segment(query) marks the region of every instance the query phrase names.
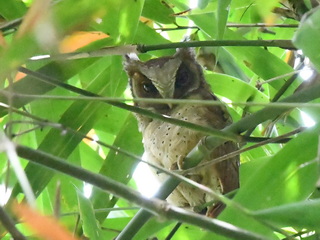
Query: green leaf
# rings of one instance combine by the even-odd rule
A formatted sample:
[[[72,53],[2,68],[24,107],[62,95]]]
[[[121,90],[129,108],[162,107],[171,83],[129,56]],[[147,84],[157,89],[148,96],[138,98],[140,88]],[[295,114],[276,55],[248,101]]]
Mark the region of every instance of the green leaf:
[[[320,231],[319,221],[320,223],[320,214],[319,216],[320,208],[320,200],[316,199],[318,200],[313,200],[305,201],[283,205],[267,209],[254,212],[252,215],[264,221],[267,221],[273,225],[277,224],[281,227],[290,226],[303,229],[306,228],[310,230],[315,230]]]
[[[97,240],[102,239],[101,236],[101,229],[97,222],[93,208],[93,207],[89,199],[88,199],[80,192],[78,192],[78,199],[80,215],[83,224],[82,226],[84,235],[90,239],[93,240]]]
[[[152,218],[143,226],[135,236],[133,239],[134,240],[146,239],[151,236],[159,232],[163,233],[163,240],[169,234],[171,229],[173,228],[176,223],[172,224],[172,221],[169,221],[161,222],[157,219],[156,218]],[[169,229],[168,227],[169,225]]]
[[[260,15],[263,19],[267,20],[267,19],[272,13],[272,9],[276,6],[279,1],[277,0],[270,0],[266,1],[262,0],[256,0],[256,6]]]
[[[209,4],[210,0],[199,0],[198,3],[198,7],[201,9],[203,9]]]
[[[110,151],[103,164],[100,170],[100,174],[110,177],[113,179],[123,183],[128,183],[132,176],[134,170],[138,162],[129,157],[114,151]],[[113,144],[113,146],[121,148],[134,154],[142,154],[143,149],[141,135],[138,131],[136,121],[130,113],[127,118],[117,136]],[[95,208],[100,208],[113,207],[117,199],[114,198],[109,201],[105,201],[110,198],[109,194],[95,188],[92,194],[92,201]],[[101,221],[105,220],[108,213],[97,213],[97,218]]]
[[[229,9],[231,1],[232,0],[218,0],[217,17],[217,30],[218,28],[217,35],[217,39],[223,39],[229,13]]]
[[[165,1],[153,0],[145,0],[145,3],[142,12],[142,16],[160,23],[167,24],[174,23],[175,21],[174,12]]]
[[[320,47],[318,43],[318,39],[320,39],[320,28],[319,24],[320,18],[320,9],[316,8],[315,10],[311,11],[311,13],[306,15],[306,16],[301,23],[298,30],[295,35],[293,39],[293,43],[297,46],[297,48],[301,49],[306,56],[308,56],[319,72],[320,70],[320,55],[318,54],[320,51]]]
[[[141,22],[139,22],[137,28],[137,32],[133,41],[134,43],[138,42],[142,44],[146,44],[163,43],[170,43],[170,41],[166,39],[151,28],[147,25]],[[156,56],[170,55],[174,54],[175,51],[171,49],[166,49],[168,50],[154,51],[151,53]],[[141,58],[143,59],[144,55],[143,57],[143,54]]]
[[[225,47],[226,50],[235,58],[237,63],[243,68],[251,71],[261,78],[265,80],[285,74],[293,71],[293,69],[281,59],[268,51],[262,48],[258,47]],[[190,15],[190,19],[194,21],[196,25],[202,29],[207,35],[203,35],[207,38],[205,39],[216,38],[218,33],[214,30],[216,24],[213,12],[204,14]],[[239,34],[228,29],[225,31],[224,38],[232,40],[244,40],[246,39]],[[276,81],[271,82],[270,85],[272,87],[270,95],[273,96],[277,90],[281,88],[287,79],[283,78]],[[291,85],[289,89],[285,92],[284,96],[287,96],[293,93],[298,86],[297,81]],[[209,35],[210,37],[206,36]]]
[[[233,102],[240,103],[245,103],[249,101],[257,103],[269,103],[267,96],[260,91],[256,88],[245,82],[239,79],[223,74],[209,73],[205,75],[206,79],[212,87],[214,93],[216,93],[221,96],[225,97],[229,99]],[[251,111],[257,111],[263,107],[249,107],[248,110]]]
[[[4,17],[5,19],[9,20],[13,20],[21,17],[26,13],[27,9],[23,2],[19,0],[1,0],[0,3],[0,15]]]
[[[105,10],[105,14],[98,23],[93,26],[97,29],[104,32],[111,36],[115,40],[115,44],[126,43],[130,43],[133,39],[136,33],[137,27],[141,13],[144,4],[144,0],[131,1],[123,0],[116,1],[112,0],[105,0],[105,6],[107,6]]]
[[[289,142],[283,149],[273,156],[261,162],[261,163],[248,179],[240,188],[235,196],[234,200],[243,206],[251,210],[259,210],[304,200],[313,192],[318,178],[318,174],[317,165],[314,160],[317,156],[318,146],[319,124],[318,126],[303,133]],[[251,231],[273,237],[273,230],[253,219],[252,217],[243,215],[239,211],[228,208],[220,216],[221,220],[230,221],[237,226],[242,227]],[[226,239],[218,236],[214,239]],[[208,234],[207,239],[211,236],[214,234]]]
[[[59,121],[63,126],[67,126],[80,132],[86,134],[93,126],[97,119],[101,118],[110,107],[102,108],[106,104],[99,102],[90,102],[76,101],[64,112]],[[121,57],[115,56],[115,57],[107,58],[106,65],[106,69],[92,78],[87,88],[90,91],[102,94],[107,93],[111,96],[118,95],[123,91],[127,83],[121,80],[124,75],[119,69],[122,69]],[[71,154],[82,139],[78,136],[76,136],[72,133],[61,134],[61,130],[51,129],[43,140],[39,146],[39,149],[63,158],[67,158]],[[26,172],[36,194],[40,194],[52,177],[55,174],[43,168],[30,163],[26,168]],[[15,186],[12,196],[15,196],[20,190],[20,186]],[[117,79],[119,81],[113,81],[113,79]]]
[[[75,75],[79,71],[87,66],[89,66],[96,60],[92,59],[85,59],[79,61],[75,64],[70,64],[66,63],[63,65],[56,63],[58,62],[53,62],[46,65],[37,70],[39,72],[52,78],[57,79],[64,82],[68,79]],[[55,88],[55,86],[43,82],[30,76],[27,76],[22,79],[12,84],[11,88],[15,93],[19,94],[41,95],[46,93]],[[13,107],[20,108],[33,100],[29,98],[19,98],[14,101]],[[0,93],[0,102],[8,104],[8,99],[4,93]],[[3,116],[7,114],[7,111],[1,107],[0,112],[0,116]],[[9,91],[8,87],[2,90]]]

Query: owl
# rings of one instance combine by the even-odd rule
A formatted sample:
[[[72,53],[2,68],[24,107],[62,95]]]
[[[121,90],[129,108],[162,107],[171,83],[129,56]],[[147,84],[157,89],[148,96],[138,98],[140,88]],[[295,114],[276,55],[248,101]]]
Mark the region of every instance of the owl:
[[[136,57],[126,56],[124,67],[128,75],[133,98],[172,99],[190,99],[219,101],[205,80],[201,66],[196,62],[194,52],[190,49],[179,49],[175,55],[162,57],[143,62]],[[170,170],[183,168],[183,160],[206,134],[200,132],[138,114],[136,114],[140,130],[143,136],[144,152],[147,161]],[[232,122],[231,118],[224,106],[195,105],[187,102],[180,104],[155,103],[136,101],[135,106],[174,118],[217,129],[222,129]],[[218,163],[191,173],[187,177],[216,191],[225,194],[239,187],[239,158],[235,157],[230,160]],[[212,196],[194,187],[181,182],[166,200],[170,203],[182,208],[193,209],[213,201]],[[218,147],[203,161],[207,161],[224,155],[237,149],[236,143],[228,142]],[[222,203],[209,207],[207,214],[214,217],[218,215],[224,207]],[[153,172],[161,182],[165,180],[167,176],[163,173]]]

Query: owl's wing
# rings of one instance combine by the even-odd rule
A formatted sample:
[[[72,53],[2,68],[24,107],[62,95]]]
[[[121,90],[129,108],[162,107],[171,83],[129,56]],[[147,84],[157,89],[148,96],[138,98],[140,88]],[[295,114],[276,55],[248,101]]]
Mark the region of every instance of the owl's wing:
[[[214,176],[218,178],[221,186],[222,195],[228,193],[238,188],[239,188],[239,168],[240,160],[238,155],[227,160],[217,163],[212,166]],[[232,119],[224,106],[208,106],[207,118],[209,122],[207,123],[211,126],[217,129],[222,129],[228,125],[232,123]],[[225,155],[231,152],[238,150],[237,144],[233,142],[227,142],[222,145],[218,147],[212,152],[210,156],[209,161]],[[219,202],[210,209],[208,209],[207,215],[214,217],[218,216],[220,212],[224,209],[225,205]],[[207,93],[206,99],[211,99],[219,101],[212,93],[210,97]]]
[[[225,194],[239,188],[239,156],[237,156],[230,159],[229,159],[216,164],[215,166],[217,173],[219,179],[222,187],[222,191],[224,195]],[[231,142],[226,142],[226,143],[218,148],[212,155],[216,155],[217,151],[221,154],[218,155],[222,156],[226,154],[237,150],[238,149],[235,143]]]
[[[238,188],[239,188],[239,156],[237,156],[232,158],[213,165],[214,173],[218,178],[220,182],[221,186],[222,193],[225,194],[230,192]],[[236,144],[232,142],[227,142],[213,151],[212,158],[216,158],[237,150]],[[225,206],[222,202],[219,202],[207,210],[207,214],[206,215],[210,217],[215,218],[222,212]]]

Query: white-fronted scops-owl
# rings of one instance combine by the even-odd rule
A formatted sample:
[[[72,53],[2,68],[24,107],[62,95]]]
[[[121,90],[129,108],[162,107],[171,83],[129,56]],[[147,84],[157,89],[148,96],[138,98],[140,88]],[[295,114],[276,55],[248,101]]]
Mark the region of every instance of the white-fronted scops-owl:
[[[144,98],[169,99],[193,99],[219,101],[213,93],[205,80],[201,66],[196,62],[193,51],[189,49],[179,49],[175,55],[152,59],[146,62],[142,62],[137,59],[126,56],[125,69],[129,77],[130,84],[133,97]],[[196,145],[205,135],[199,132],[151,118],[136,113],[136,117],[139,123],[139,128],[143,135],[143,141],[146,159],[152,163],[170,170],[179,168],[184,158]],[[143,108],[178,119],[217,129],[222,129],[231,123],[231,118],[225,107],[218,105],[213,106],[192,104],[187,102],[180,104],[174,104],[139,102],[135,102],[136,106]],[[234,158],[215,164],[192,173],[188,177],[214,190],[225,194],[239,187],[239,157]],[[184,183],[181,183],[168,198],[168,202],[180,207],[191,208],[202,205],[213,200],[211,196],[198,189]],[[207,161],[224,155],[237,149],[236,144],[231,142],[228,142],[216,148],[208,158],[203,161]],[[211,215],[216,216],[223,208],[221,203],[211,208]],[[155,173],[159,180],[163,181],[166,177],[164,173]]]

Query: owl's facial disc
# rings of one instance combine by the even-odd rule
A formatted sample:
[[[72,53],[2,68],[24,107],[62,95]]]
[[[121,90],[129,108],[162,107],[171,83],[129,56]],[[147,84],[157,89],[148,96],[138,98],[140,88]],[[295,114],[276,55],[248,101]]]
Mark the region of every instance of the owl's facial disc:
[[[174,96],[175,85],[176,75],[178,69],[181,64],[181,60],[177,58],[169,58],[171,59],[166,59],[166,61],[162,62],[161,61],[156,63],[151,60],[144,65],[140,66],[140,70],[142,74],[143,74],[152,81],[153,85],[155,86],[162,98],[172,99]],[[169,104],[170,109],[171,108],[171,104]]]

